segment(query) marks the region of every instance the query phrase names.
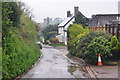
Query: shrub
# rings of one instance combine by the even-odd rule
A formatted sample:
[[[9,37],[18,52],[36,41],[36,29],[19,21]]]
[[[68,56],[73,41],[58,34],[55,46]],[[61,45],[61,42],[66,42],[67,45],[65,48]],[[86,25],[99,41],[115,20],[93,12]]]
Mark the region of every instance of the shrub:
[[[118,37],[114,36],[111,38],[111,45],[112,49],[111,52],[113,55],[113,59],[118,60],[120,56],[120,43],[117,38]]]
[[[3,51],[2,56],[2,64],[3,62],[2,67],[3,67],[2,70],[2,74],[3,80],[5,79],[14,80],[12,79],[24,73],[25,72],[36,62],[40,55],[39,49],[35,43],[32,43],[32,45],[30,45],[23,40],[14,33],[11,31],[8,33],[9,37],[3,37],[4,44],[3,42],[3,44],[4,46],[2,50],[3,50],[2,53]]]
[[[111,42],[112,50],[116,50],[120,48],[118,48],[119,42],[116,36],[114,36],[111,38]]]
[[[107,42],[109,41],[105,38],[101,36],[100,37],[96,37],[90,42],[85,50],[84,54],[85,60],[89,63],[97,64],[97,60],[98,56],[97,56],[99,52],[101,54],[102,60],[103,62],[107,61],[107,57],[108,59],[111,55],[112,56],[110,52],[111,51],[110,42]]]
[[[69,52],[71,55],[78,56],[78,51],[77,48],[78,50],[77,45],[78,41],[80,37],[84,35],[86,33],[90,31],[88,29],[84,29],[82,25],[74,24],[73,25],[69,27],[68,31],[69,39],[68,43],[69,47]]]
[[[21,15],[21,5],[19,3],[15,2],[3,2],[2,11],[2,31],[3,29],[2,36],[2,68],[2,79],[5,80],[14,80],[12,79],[22,74],[28,70],[28,69],[32,67],[32,65],[36,62],[40,55],[40,53],[39,49],[35,43],[37,41],[36,39],[35,22],[31,21],[31,20],[28,16],[24,15],[23,16],[24,12],[23,11]],[[0,68],[1,70],[1,66]],[[22,25],[23,24],[25,25]]]
[[[111,37],[111,35],[105,32],[100,32],[102,31],[98,32],[92,32],[88,33],[80,38],[78,42],[78,48],[79,52],[78,50],[79,54],[78,57],[79,55],[79,57],[84,59],[84,55],[87,48],[90,43],[94,38],[102,36],[104,38],[108,40],[109,43],[111,40],[112,35]]]
[[[53,38],[49,41],[54,44],[55,44],[59,42],[58,38]]]

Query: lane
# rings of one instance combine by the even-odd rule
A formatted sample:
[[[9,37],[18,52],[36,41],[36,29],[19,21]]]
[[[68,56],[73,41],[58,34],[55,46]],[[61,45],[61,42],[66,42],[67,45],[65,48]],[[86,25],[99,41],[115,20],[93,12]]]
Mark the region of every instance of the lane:
[[[72,60],[67,57],[66,54],[69,52],[65,49],[56,49],[50,46],[44,45],[43,49],[41,51],[43,56],[39,63],[34,67],[27,73],[21,78],[77,78],[75,77],[80,78],[85,78],[86,76],[86,75],[82,69],[81,68],[82,66],[83,64],[79,62],[75,61]],[[81,67],[80,66],[81,64]]]

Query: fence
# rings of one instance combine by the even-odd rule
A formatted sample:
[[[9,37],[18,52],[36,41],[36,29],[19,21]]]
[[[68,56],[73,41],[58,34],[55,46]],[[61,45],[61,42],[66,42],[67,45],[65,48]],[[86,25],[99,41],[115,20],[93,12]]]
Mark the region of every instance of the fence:
[[[105,26],[105,30],[114,36],[115,34],[120,42],[120,24],[109,24]]]
[[[92,27],[88,28],[91,30],[89,31],[95,31],[99,30],[106,31],[113,35],[114,36],[115,34],[120,42],[120,24],[106,24],[106,26],[105,27],[101,26],[96,27]]]
[[[99,27],[90,27],[89,30],[92,31],[103,30],[105,31],[105,27],[101,26],[97,26]]]

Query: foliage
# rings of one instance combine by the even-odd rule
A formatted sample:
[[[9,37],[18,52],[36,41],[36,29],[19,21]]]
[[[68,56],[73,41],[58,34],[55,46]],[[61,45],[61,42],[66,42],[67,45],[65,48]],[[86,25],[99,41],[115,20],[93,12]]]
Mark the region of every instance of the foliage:
[[[117,60],[119,59],[120,55],[120,43],[117,38],[116,36],[113,36],[111,40],[111,45],[112,49],[111,53],[113,54],[113,58]]]
[[[55,37],[57,33],[57,25],[51,25],[45,28],[43,33],[45,41],[50,40],[50,39]]]
[[[118,48],[119,42],[116,36],[113,36],[111,40],[111,42],[112,50],[116,50],[120,48]]]
[[[2,47],[0,47],[0,80],[1,80],[2,76]]]
[[[88,47],[88,46],[92,40],[96,37],[100,37],[101,36],[106,39],[107,39],[109,43],[111,41],[111,37],[113,37],[109,34],[108,33],[99,31],[100,32],[92,32],[88,33],[80,38],[78,42],[78,46],[79,54],[78,56],[84,59],[84,54],[86,50]]]
[[[77,24],[80,24],[84,26],[88,25],[88,20],[80,11],[77,15],[76,17],[75,15],[75,22],[73,23]]]
[[[2,15],[1,14],[3,13],[0,13],[0,34],[2,31]],[[0,0],[0,12],[2,12],[2,2]]]
[[[111,51],[110,42],[107,42],[109,41],[105,38],[101,36],[100,37],[96,37],[88,44],[86,50],[85,48],[84,56],[85,60],[89,63],[97,64],[97,60],[98,56],[97,56],[99,52],[101,54],[102,60],[103,62],[107,61],[107,57],[108,58],[113,55],[109,52]]]
[[[19,3],[15,2],[3,2],[2,5],[2,16],[5,18],[2,18],[4,22],[3,21],[3,26],[5,22],[5,24],[7,24],[11,25],[13,27],[18,27],[20,24],[20,16],[22,12],[21,7],[21,5]],[[5,29],[7,27],[11,27],[9,26],[5,26],[2,28]]]
[[[49,41],[54,44],[55,44],[59,42],[58,38],[53,38]]]
[[[5,2],[3,2],[2,5],[2,25],[3,35],[8,35],[6,34],[8,29],[6,29],[12,26],[12,21],[10,21],[9,14],[13,13],[10,6],[9,7],[9,3]]]
[[[69,52],[71,55],[78,56],[77,44],[80,37],[84,35],[86,33],[90,31],[87,29],[85,29],[81,26],[83,25],[74,24],[70,27],[69,27],[68,31],[69,37],[69,42],[68,40],[69,48]]]
[[[2,74],[3,80],[7,79],[12,80],[16,77],[22,74],[32,67],[32,66],[37,60],[40,56],[40,54],[39,47],[34,43],[38,40],[37,39],[35,28],[36,25],[35,22],[31,21],[31,19],[23,13],[21,14],[19,10],[21,9],[19,3],[13,2],[3,2],[2,13],[3,17],[2,18],[3,27],[2,42],[3,43],[2,47],[2,66],[3,66],[2,70]],[[22,27],[19,27],[20,26]]]
[[[39,50],[38,48],[34,43],[33,46],[30,46],[23,40],[14,33],[11,31],[9,31],[9,37],[5,37],[3,38],[5,47],[3,49],[2,59],[3,63],[2,61],[3,65],[2,63],[3,68],[2,73],[3,79],[8,78],[14,78],[18,76],[26,71],[36,62],[40,55],[39,54]]]
[[[50,44],[48,45],[56,47],[61,46],[65,46],[65,44],[63,43],[60,43],[56,44]]]

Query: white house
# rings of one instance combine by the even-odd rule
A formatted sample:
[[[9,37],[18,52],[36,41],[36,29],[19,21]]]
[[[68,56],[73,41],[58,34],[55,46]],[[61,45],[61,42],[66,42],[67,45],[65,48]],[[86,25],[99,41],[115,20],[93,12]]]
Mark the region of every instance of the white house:
[[[67,30],[71,23],[72,24],[73,24],[74,18],[74,16],[72,15],[68,17],[62,22],[58,25],[58,35],[55,37],[59,39],[59,42],[64,42],[65,45],[67,45]]]
[[[79,11],[78,12],[78,7],[74,7],[74,14],[71,14],[70,11],[67,11],[67,18],[61,22],[58,26],[58,35],[55,37],[59,39],[59,42],[63,42],[66,46],[67,44],[67,33],[68,27],[72,24],[74,24],[72,23],[76,20],[75,19],[74,20],[75,16]]]

